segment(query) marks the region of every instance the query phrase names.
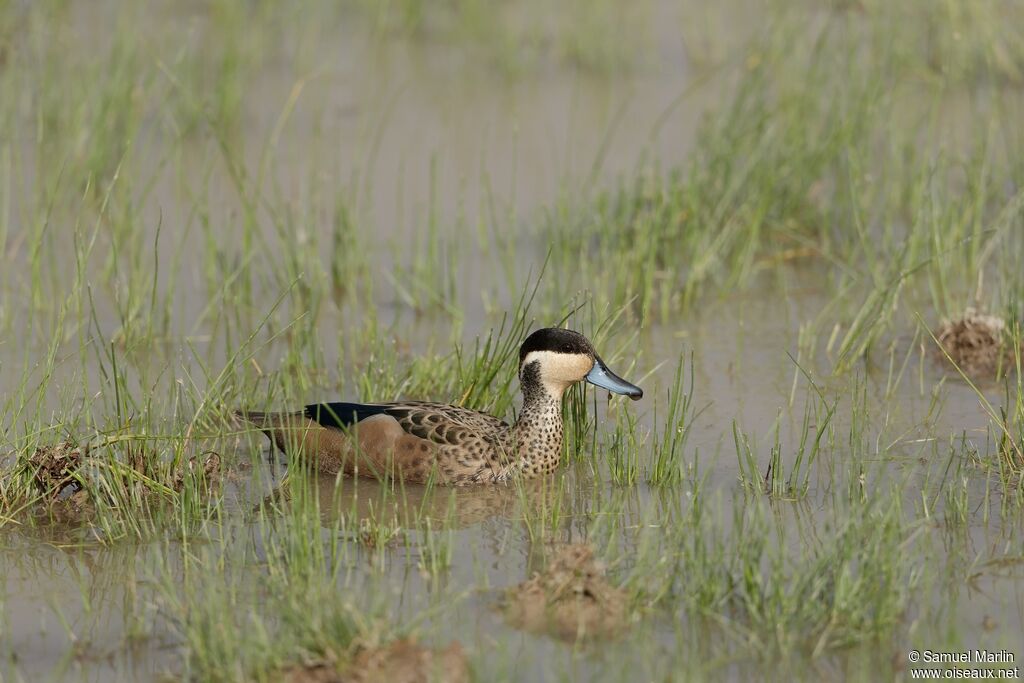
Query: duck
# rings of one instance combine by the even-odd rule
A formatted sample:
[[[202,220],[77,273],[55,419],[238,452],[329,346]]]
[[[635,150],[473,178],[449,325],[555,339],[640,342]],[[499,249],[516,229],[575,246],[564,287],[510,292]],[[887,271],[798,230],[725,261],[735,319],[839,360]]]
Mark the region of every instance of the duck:
[[[548,326],[530,333],[520,346],[518,373],[523,401],[517,420],[511,425],[497,417],[456,405],[419,401],[384,403],[328,402],[308,405],[296,412],[271,412],[235,411],[235,417],[262,431],[293,465],[297,460],[310,463],[320,474],[365,477],[419,484],[432,483],[451,486],[508,482],[514,477],[535,478],[555,472],[560,461],[563,440],[562,401],[567,389],[582,381],[634,400],[642,399],[643,390],[612,372],[583,334],[569,329]]]

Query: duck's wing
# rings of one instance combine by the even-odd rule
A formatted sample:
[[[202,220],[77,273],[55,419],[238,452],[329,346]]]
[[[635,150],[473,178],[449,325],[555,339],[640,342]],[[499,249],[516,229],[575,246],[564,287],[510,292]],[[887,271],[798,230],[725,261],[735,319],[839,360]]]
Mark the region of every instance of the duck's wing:
[[[510,426],[496,417],[459,407],[436,403],[414,402],[378,404],[335,402],[306,406],[305,417],[329,431],[356,428],[361,454],[377,467],[398,468],[404,471],[403,477],[410,481],[423,481],[435,470],[443,483],[462,484],[485,480],[497,476],[510,460],[507,439]]]
[[[292,457],[308,458],[321,473],[332,474],[344,471],[350,474],[380,478],[391,476],[410,482],[425,482],[434,476],[439,483],[459,485],[495,479],[507,464],[508,425],[494,417],[461,408],[439,404],[415,403],[366,404],[337,402],[311,405],[297,413],[263,413],[238,410],[237,417],[255,425],[268,436],[279,449]]]
[[[347,429],[375,415],[387,415],[395,419],[406,433],[435,443],[456,445],[472,437],[488,438],[501,436],[510,429],[508,424],[498,418],[484,413],[446,404],[410,401],[409,402],[372,404],[336,402],[307,405],[304,415],[322,426]]]

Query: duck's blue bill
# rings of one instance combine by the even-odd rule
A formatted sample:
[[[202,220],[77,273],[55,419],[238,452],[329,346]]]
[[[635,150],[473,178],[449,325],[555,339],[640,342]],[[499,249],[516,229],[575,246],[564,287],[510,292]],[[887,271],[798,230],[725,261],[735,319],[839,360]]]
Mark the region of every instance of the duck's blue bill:
[[[643,395],[642,389],[632,384],[613,373],[600,358],[596,358],[594,366],[585,378],[587,382],[617,394],[625,395],[634,400],[639,400]]]

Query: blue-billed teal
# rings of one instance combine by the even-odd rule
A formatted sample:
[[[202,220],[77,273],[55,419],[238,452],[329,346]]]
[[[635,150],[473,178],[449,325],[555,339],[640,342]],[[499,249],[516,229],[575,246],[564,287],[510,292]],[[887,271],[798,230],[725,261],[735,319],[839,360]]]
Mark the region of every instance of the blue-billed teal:
[[[303,411],[278,413],[235,412],[237,416],[257,426],[287,456],[309,459],[321,473],[400,479],[405,482],[462,485],[505,481],[516,475],[534,477],[554,472],[559,462],[563,441],[562,396],[569,387],[582,380],[637,401],[644,394],[640,388],[615,375],[597,354],[588,338],[576,332],[560,328],[543,328],[530,334],[519,349],[519,375],[524,402],[514,426],[487,414],[452,405],[414,401],[374,404],[335,402],[307,405]]]

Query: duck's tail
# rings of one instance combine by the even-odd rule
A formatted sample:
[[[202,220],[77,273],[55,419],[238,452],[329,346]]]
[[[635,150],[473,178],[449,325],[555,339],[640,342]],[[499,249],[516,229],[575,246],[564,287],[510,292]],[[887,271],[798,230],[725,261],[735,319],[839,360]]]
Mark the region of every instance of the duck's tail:
[[[251,423],[252,424],[261,427],[266,424],[271,413],[238,409],[232,411],[232,415],[238,420]]]
[[[237,419],[252,424],[268,435],[272,430],[293,427],[304,418],[303,412],[267,412],[243,410],[233,410],[232,415]]]
[[[252,424],[270,439],[273,444],[284,454],[289,441],[294,441],[296,431],[304,429],[308,421],[303,412],[266,412],[242,410],[233,410],[232,415],[238,420]]]

